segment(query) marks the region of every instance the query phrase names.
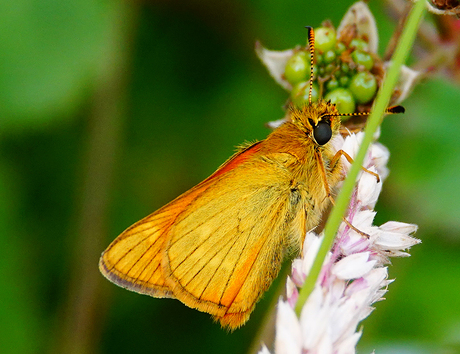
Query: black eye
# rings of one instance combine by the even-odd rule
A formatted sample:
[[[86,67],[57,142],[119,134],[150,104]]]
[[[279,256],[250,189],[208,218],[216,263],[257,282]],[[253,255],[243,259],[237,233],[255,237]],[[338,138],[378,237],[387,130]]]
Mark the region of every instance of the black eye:
[[[332,135],[332,131],[330,125],[327,123],[322,121],[318,123],[318,125],[314,128],[313,135],[315,140],[319,145],[323,145],[325,144],[331,139]]]

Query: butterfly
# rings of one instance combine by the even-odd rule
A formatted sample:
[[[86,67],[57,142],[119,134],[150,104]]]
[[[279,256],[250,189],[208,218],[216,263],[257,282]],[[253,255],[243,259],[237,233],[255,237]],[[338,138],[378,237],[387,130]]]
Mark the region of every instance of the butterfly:
[[[300,252],[307,231],[316,228],[331,200],[331,190],[343,179],[341,158],[343,151],[335,151],[331,143],[340,130],[342,116],[334,105],[323,100],[312,103],[310,98],[310,103],[301,107],[290,106],[290,119],[276,129],[264,140],[243,146],[209,177],[158,210],[128,228],[109,245],[100,258],[99,268],[103,275],[112,282],[129,290],[159,298],[175,298],[192,308],[211,314],[224,327],[234,330],[247,321],[257,302],[278,274],[285,255]],[[314,54],[312,29],[308,28],[310,52]],[[312,83],[310,78],[310,96]]]

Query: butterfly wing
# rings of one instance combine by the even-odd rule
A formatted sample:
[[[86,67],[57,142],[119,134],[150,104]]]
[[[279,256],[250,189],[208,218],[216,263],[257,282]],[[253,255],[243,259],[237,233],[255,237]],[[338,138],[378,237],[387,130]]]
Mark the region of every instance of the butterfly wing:
[[[241,165],[225,174],[222,178],[216,181],[191,203],[190,207],[182,212],[171,227],[162,262],[162,267],[167,285],[177,298],[189,306],[211,314],[225,326],[235,329],[246,322],[256,303],[269,286],[279,271],[285,249],[294,241],[296,247],[300,250],[301,239],[306,230],[305,199],[306,191],[292,186],[292,175],[282,164],[260,158]]]
[[[183,211],[217,179],[221,178],[223,174],[237,167],[247,160],[258,151],[260,143],[255,143],[232,156],[229,160],[220,167],[215,173],[195,187],[181,195],[170,203],[131,226],[115,239],[103,253],[100,259],[99,268],[102,274],[112,282],[126,289],[156,297],[174,297],[171,291],[166,284],[161,268],[161,261],[165,244],[169,231],[179,214]]]
[[[235,155],[207,179],[162,208],[130,227],[115,240],[102,255],[100,263],[101,272],[111,281],[127,289],[157,297],[175,297],[188,306],[211,314],[225,326],[234,329],[246,322],[256,303],[269,286],[279,271],[284,251],[291,241],[292,234],[298,249],[306,229],[305,200],[305,189],[292,187],[292,174],[279,161],[286,161],[286,157],[269,159],[258,154],[261,143],[257,143]]]

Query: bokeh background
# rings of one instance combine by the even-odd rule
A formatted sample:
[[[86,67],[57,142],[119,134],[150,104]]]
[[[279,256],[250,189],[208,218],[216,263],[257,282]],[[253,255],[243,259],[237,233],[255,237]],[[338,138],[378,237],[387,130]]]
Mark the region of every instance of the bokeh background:
[[[234,146],[246,140],[263,139],[269,132],[264,123],[280,118],[287,93],[273,82],[253,52],[256,39],[271,49],[283,49],[306,43],[304,25],[318,26],[329,17],[336,26],[353,1],[271,0],[234,1],[186,0],[140,1],[98,0],[0,0],[0,353],[181,353],[243,353],[259,346],[258,329],[272,304],[273,290],[266,295],[245,327],[232,333],[224,331],[205,314],[189,309],[177,301],[155,299],[129,292],[108,282],[99,273],[97,266],[99,254],[121,231],[211,174],[234,150]],[[416,223],[420,226],[417,236],[424,242],[411,250],[411,258],[393,260],[388,273],[397,280],[390,285],[387,300],[377,304],[374,313],[363,322],[364,332],[358,347],[360,352],[395,353],[460,353],[460,176],[459,109],[460,85],[438,73],[423,81],[405,103],[406,115],[388,117],[383,124],[381,141],[391,150],[390,172],[377,207],[377,223],[394,220]],[[380,53],[384,51],[397,22],[383,1],[371,0],[370,7],[376,16],[380,33]]]

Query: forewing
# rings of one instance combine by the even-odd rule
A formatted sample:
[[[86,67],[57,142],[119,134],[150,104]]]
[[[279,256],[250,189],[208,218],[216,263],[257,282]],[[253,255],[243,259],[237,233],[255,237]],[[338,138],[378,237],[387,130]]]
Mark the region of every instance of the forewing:
[[[171,291],[166,284],[161,268],[161,262],[166,241],[171,227],[177,219],[178,215],[188,208],[190,204],[217,180],[221,178],[226,172],[230,171],[246,161],[258,151],[259,143],[256,143],[235,154],[212,175],[198,185],[183,194],[165,206],[136,223],[126,230],[111,243],[101,256],[99,264],[100,270],[105,277],[116,284],[127,289],[156,297],[174,297]]]
[[[236,328],[246,321],[260,296],[265,292],[280,269],[283,253],[288,241],[288,234],[292,228],[292,220],[297,220],[299,227],[304,229],[305,215],[301,199],[296,198],[293,203],[291,187],[292,176],[282,165],[260,159],[248,162],[230,171],[212,185],[191,203],[190,207],[178,216],[170,230],[162,264],[167,286],[171,289],[175,296],[189,306],[212,314],[225,326]]]

